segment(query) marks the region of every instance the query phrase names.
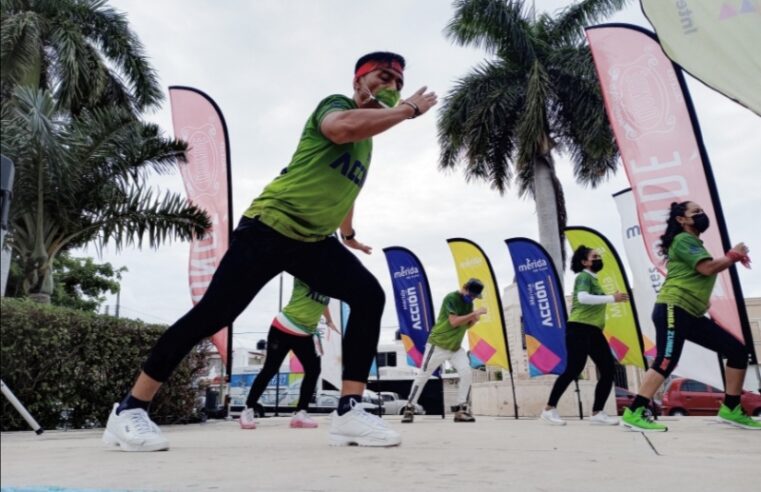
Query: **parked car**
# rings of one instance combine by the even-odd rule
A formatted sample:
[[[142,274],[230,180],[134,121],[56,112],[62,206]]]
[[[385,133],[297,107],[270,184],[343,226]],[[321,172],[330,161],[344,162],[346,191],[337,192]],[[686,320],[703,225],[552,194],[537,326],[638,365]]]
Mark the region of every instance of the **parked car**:
[[[332,390],[322,390],[317,392],[315,396],[309,405],[309,411],[313,413],[327,413],[331,412],[337,408],[340,397],[340,391]],[[379,415],[379,403],[377,394],[369,390],[365,390],[360,406],[368,412]],[[381,403],[380,410],[383,413],[383,407]]]
[[[615,387],[615,392],[616,406],[618,415],[623,415],[624,409],[631,404],[636,396],[636,394],[627,390],[627,389],[620,387]],[[650,410],[651,414],[656,417],[662,415],[661,403],[656,400],[651,400]]]
[[[389,415],[401,415],[404,413],[404,409],[408,404],[408,400],[404,399],[400,399],[398,394],[394,392],[389,392],[381,391],[380,395],[383,401],[384,414]],[[420,415],[424,415],[426,410],[420,405],[415,403],[415,414]]]
[[[724,398],[724,391],[701,382],[684,378],[678,378],[673,380],[664,394],[663,401],[663,412],[667,415],[716,415]],[[746,413],[755,416],[761,416],[761,396],[744,390],[741,395],[741,404]]]

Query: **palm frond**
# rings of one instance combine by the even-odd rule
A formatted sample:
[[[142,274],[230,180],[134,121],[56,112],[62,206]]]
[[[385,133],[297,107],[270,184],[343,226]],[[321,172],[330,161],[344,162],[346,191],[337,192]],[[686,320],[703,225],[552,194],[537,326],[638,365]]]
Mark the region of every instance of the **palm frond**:
[[[464,162],[466,179],[481,179],[489,181],[494,188],[502,192],[507,188],[512,177],[511,161],[515,143],[515,124],[524,94],[522,77],[507,64],[501,61],[483,63],[470,74],[456,83],[455,87],[444,99],[438,122],[439,143],[441,148],[440,165],[442,169],[453,168],[460,162]]]
[[[533,180],[534,162],[536,158],[546,158],[554,146],[549,133],[546,104],[553,92],[547,73],[541,63],[537,60],[532,66],[528,76],[525,101],[517,128],[517,138],[518,142],[516,163],[518,170],[519,191],[521,195],[531,191],[531,184]]]
[[[88,41],[76,24],[68,20],[62,20],[56,24],[56,27],[51,34],[51,42],[57,47],[54,67],[56,88],[55,89],[56,97],[61,108],[70,108],[75,115],[84,107],[92,106],[92,102],[105,88],[107,79],[106,74],[107,70],[97,51]]]
[[[561,46],[571,42],[578,41],[584,37],[583,29],[598,22],[619,10],[629,1],[627,0],[583,0],[562,10],[557,14],[556,19],[549,33],[552,41],[557,46]]]
[[[616,172],[618,161],[618,152],[614,137],[605,112],[604,103],[588,46],[581,46],[576,48],[568,48],[562,51],[562,62],[557,61],[549,71],[553,86],[557,88],[553,108],[552,127],[557,139],[569,154],[574,165],[574,174],[580,183],[594,187]]]
[[[135,186],[130,189],[124,200],[111,202],[108,206],[100,210],[97,216],[93,217],[90,228],[99,230],[99,244],[113,244],[117,250],[127,246],[141,247],[145,240],[153,249],[173,238],[184,240],[203,237],[211,224],[210,218],[206,212],[189,203],[185,198],[176,193],[166,192],[163,197],[154,196],[152,189]]]
[[[484,48],[488,53],[499,54],[502,59],[512,59],[519,64],[528,65],[535,57],[534,48],[528,19],[523,0],[456,0],[454,4],[454,16],[445,29],[445,35],[460,45],[471,45]]]
[[[128,83],[134,95],[136,106],[139,111],[155,107],[162,101],[164,96],[158,81],[158,77],[154,69],[149,64],[142,45],[136,35],[130,30],[126,15],[117,11],[108,5],[105,1],[99,0],[89,2],[85,5],[78,5],[70,11],[73,18],[77,20],[83,32],[88,38],[93,40],[107,58],[112,61],[118,71]]]
[[[19,12],[12,15],[4,15],[0,24],[0,73],[0,77],[4,81],[19,82],[27,71],[39,60],[42,50],[40,19],[34,12]]]

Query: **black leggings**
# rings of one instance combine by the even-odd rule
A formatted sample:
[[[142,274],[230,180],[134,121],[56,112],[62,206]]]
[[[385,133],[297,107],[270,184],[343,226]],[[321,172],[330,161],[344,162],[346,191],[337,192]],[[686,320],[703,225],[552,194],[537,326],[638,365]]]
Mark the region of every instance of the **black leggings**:
[[[613,386],[615,369],[614,361],[611,350],[601,329],[597,327],[576,322],[568,322],[566,333],[567,363],[565,371],[557,378],[551,391],[548,406],[556,407],[560,398],[572,381],[576,379],[582,371],[587,361],[587,356],[591,357],[600,372],[600,377],[596,385],[593,412],[597,412],[602,410]]]
[[[143,367],[145,374],[160,382],[166,381],[175,368],[197,343],[232,323],[265,284],[283,270],[298,278],[323,295],[346,302],[351,309],[342,345],[343,380],[366,382],[377,347],[380,331],[380,323],[386,296],[377,280],[361,263],[356,256],[332,237],[316,242],[301,242],[284,236],[257,220],[244,218],[234,233],[230,247],[221,261],[203,298],[159,338]]]
[[[667,378],[676,366],[679,360],[685,341],[688,340],[718,353],[727,358],[727,367],[738,369],[747,369],[749,353],[743,344],[709,318],[693,316],[684,310],[674,305],[660,303],[655,305],[652,316],[656,331],[656,337],[657,355],[650,368]]]
[[[304,377],[301,383],[299,401],[296,410],[307,410],[311,397],[314,393],[321,367],[320,358],[316,353],[313,337],[291,335],[271,326],[267,340],[267,349],[265,361],[262,370],[256,377],[250,389],[246,402],[247,408],[253,408],[265,390],[269,382],[279,371],[280,366],[291,349],[304,367]]]

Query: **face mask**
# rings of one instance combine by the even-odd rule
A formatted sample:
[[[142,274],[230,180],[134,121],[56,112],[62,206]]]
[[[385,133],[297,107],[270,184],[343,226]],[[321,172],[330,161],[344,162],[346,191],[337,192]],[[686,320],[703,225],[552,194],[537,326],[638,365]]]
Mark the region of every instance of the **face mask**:
[[[385,108],[392,108],[396,106],[399,102],[401,98],[401,93],[397,90],[387,88],[383,88],[376,93],[373,97],[379,104]]]
[[[708,216],[704,213],[700,213],[692,216],[694,228],[700,233],[704,232],[709,228],[710,222]]]
[[[473,302],[473,297],[467,294],[462,294],[462,297],[465,302],[469,304]]]
[[[603,269],[603,260],[601,259],[595,259],[596,260],[593,260],[590,268],[595,274]]]

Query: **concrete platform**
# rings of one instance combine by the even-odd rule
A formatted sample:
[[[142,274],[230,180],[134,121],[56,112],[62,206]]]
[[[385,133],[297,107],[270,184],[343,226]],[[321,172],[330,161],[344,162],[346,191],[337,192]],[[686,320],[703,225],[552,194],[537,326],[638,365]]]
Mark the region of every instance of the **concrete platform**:
[[[554,427],[536,420],[480,416],[475,424],[458,424],[429,415],[408,426],[400,423],[398,417],[387,417],[403,435],[403,445],[397,448],[332,448],[327,445],[327,417],[319,417],[320,429],[289,429],[287,417],[262,419],[258,430],[242,431],[236,422],[220,422],[163,428],[173,447],[168,453],[127,453],[102,449],[99,431],[48,432],[39,437],[30,432],[1,434],[1,466],[0,481],[4,489],[31,488],[35,490],[60,489],[271,491],[490,491],[645,491],[649,490],[692,491],[740,491],[761,490],[761,432],[730,428],[707,417],[662,418],[671,427],[668,433],[646,435],[624,431],[620,428],[592,426],[586,421],[570,420],[566,427]]]

